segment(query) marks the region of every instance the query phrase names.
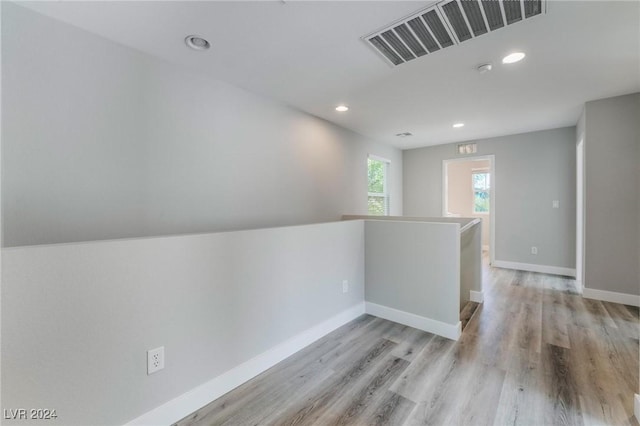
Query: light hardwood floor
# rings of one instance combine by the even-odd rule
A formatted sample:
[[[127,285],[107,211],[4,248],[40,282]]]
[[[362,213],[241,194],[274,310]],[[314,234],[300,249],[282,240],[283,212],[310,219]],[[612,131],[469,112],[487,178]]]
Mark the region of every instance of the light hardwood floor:
[[[474,312],[458,343],[391,322],[365,315],[340,328],[262,374],[182,420],[175,425],[474,425],[638,425],[633,416],[633,394],[638,392],[638,308],[584,299],[576,293],[574,280],[561,277],[484,267],[485,302]]]

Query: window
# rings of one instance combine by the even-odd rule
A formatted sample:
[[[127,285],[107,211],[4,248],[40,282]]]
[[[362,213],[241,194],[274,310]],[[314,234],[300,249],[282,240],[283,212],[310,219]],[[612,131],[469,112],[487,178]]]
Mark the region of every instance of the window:
[[[472,179],[474,199],[474,213],[489,213],[490,201],[490,173],[486,172],[474,172],[472,175]]]
[[[389,215],[388,173],[390,161],[370,156],[368,159],[368,215]]]

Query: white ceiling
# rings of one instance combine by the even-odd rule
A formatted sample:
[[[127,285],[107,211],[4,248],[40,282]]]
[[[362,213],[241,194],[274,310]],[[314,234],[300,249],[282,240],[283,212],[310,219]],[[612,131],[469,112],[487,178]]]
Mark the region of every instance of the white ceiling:
[[[26,2],[22,5],[120,43],[277,100],[348,128],[381,142],[408,148],[575,125],[585,101],[640,91],[640,1],[547,1],[547,13],[431,54],[394,68],[390,67],[359,38],[435,2],[431,1],[290,1],[172,2]],[[207,53],[188,50],[183,41],[188,34],[199,34],[211,41],[212,47]],[[524,61],[510,66],[500,65],[500,58],[515,49],[528,54]],[[475,71],[476,66],[486,62],[494,63],[493,71],[481,75]],[[351,109],[348,113],[335,113],[334,106],[347,103]],[[459,120],[467,124],[464,128],[454,129],[450,126]],[[406,131],[413,133],[413,137],[399,138],[394,135]]]

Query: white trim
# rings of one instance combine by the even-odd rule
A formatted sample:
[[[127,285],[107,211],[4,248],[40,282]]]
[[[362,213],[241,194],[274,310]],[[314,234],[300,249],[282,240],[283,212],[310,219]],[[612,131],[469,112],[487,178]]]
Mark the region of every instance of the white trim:
[[[525,271],[542,273],[574,277],[575,279],[576,271],[574,268],[559,267],[555,266],[532,264],[507,261],[496,260],[492,262],[492,266],[500,268],[519,270]]]
[[[583,297],[585,298],[621,304],[633,306],[640,307],[640,295],[635,295],[595,289],[589,288],[583,288]]]
[[[634,397],[634,414],[636,418],[637,421],[640,422],[640,396],[639,394],[635,394]]]
[[[463,226],[461,226],[458,224],[460,227],[459,232],[460,233],[462,233],[474,226],[480,224],[481,224],[481,218],[472,218],[472,220]]]
[[[490,247],[489,245],[482,245],[482,251],[489,251]]]
[[[368,154],[368,156],[367,158],[378,161],[388,163],[390,164],[392,162],[389,159],[372,154]]]
[[[483,291],[478,291],[470,290],[470,301],[478,303],[483,303],[484,298]]]
[[[368,314],[415,328],[454,340],[458,340],[461,334],[461,321],[454,325],[435,320],[392,308],[365,301],[365,312]]]
[[[579,280],[576,279],[575,283],[577,291],[581,294],[583,294],[584,288],[583,282]],[[576,269],[576,276],[578,272]]]
[[[217,377],[179,396],[129,422],[126,426],[173,424],[207,404],[244,383],[341,326],[364,314],[365,310],[364,301],[272,348]]]

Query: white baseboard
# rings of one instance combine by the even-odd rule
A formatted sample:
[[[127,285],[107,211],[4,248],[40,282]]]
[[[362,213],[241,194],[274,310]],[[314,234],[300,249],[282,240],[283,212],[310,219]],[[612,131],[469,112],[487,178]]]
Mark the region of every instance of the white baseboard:
[[[461,333],[461,323],[459,322],[455,325],[449,324],[396,309],[369,302],[365,302],[365,313],[395,322],[448,338],[454,340],[459,340]]]
[[[170,424],[174,423],[249,380],[319,339],[336,329],[365,313],[365,306],[363,302],[301,333],[244,363],[156,408],[129,422],[127,426]]]
[[[533,264],[506,261],[496,260],[492,263],[492,267],[496,267],[508,269],[512,269],[525,271],[559,275],[573,277],[575,278],[576,274],[576,270],[573,268],[569,268],[553,266]]]
[[[578,292],[578,293],[582,294],[584,290],[583,282],[578,280],[575,281],[576,288]]]
[[[591,299],[622,304],[640,307],[640,295],[634,295],[609,291],[594,289],[585,287],[583,290],[583,297]]]
[[[634,397],[634,413],[637,421],[640,422],[640,396],[639,394],[635,394]]]
[[[478,303],[483,303],[483,293],[481,290],[480,292],[476,291],[470,290],[470,301]]]

